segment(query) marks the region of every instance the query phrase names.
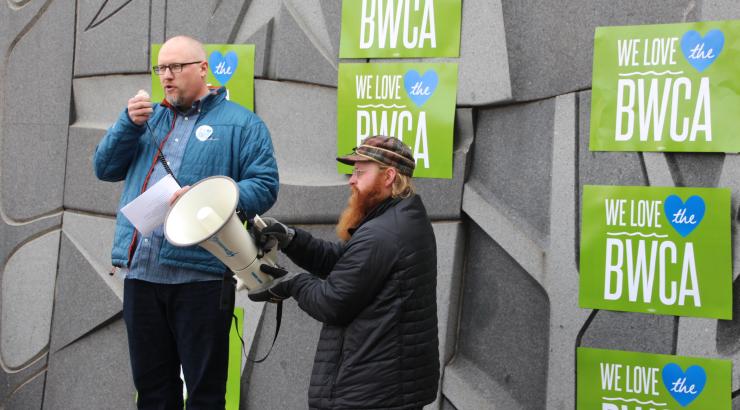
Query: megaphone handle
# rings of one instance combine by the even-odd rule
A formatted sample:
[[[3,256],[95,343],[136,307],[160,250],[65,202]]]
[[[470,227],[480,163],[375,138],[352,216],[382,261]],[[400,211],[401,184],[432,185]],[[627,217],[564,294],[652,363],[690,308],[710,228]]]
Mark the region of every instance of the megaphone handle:
[[[247,220],[248,220],[246,212],[239,206],[237,206],[235,213],[243,225]]]
[[[260,231],[266,227],[267,227],[267,224],[258,216],[260,215],[255,215],[253,219],[253,224],[254,222],[255,227],[257,227]]]

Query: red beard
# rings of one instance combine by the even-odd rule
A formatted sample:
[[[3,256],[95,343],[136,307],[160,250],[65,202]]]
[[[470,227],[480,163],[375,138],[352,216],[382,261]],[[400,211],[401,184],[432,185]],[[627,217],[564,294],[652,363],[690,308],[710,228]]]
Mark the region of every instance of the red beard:
[[[349,232],[349,228],[356,228],[372,209],[385,199],[381,195],[382,179],[377,177],[374,185],[366,192],[361,192],[354,186],[350,186],[352,193],[348,200],[348,204],[342,213],[336,227],[336,233],[339,238],[344,241],[348,241],[351,236]]]

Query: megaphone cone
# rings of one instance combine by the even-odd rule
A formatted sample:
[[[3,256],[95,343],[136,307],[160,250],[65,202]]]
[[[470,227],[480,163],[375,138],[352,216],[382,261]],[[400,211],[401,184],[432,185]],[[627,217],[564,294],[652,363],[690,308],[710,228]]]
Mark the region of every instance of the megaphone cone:
[[[274,252],[269,253],[272,257],[259,258],[257,250],[249,234],[242,224],[235,212],[239,197],[238,185],[232,179],[224,176],[216,176],[201,180],[180,196],[167,213],[164,224],[165,237],[173,245],[183,247],[197,244],[209,251],[233,271],[236,277],[245,284],[248,290],[254,290],[266,285],[272,281],[272,277],[260,271],[260,264],[275,266]]]

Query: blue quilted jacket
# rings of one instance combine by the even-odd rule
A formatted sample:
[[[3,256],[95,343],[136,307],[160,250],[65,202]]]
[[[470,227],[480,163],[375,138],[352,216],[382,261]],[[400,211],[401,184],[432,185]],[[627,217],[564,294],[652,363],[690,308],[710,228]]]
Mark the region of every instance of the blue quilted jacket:
[[[260,118],[250,111],[225,99],[224,87],[203,99],[199,118],[193,130],[205,123],[213,128],[212,137],[205,144],[191,134],[179,171],[176,176],[181,185],[191,185],[204,178],[216,175],[229,176],[238,183],[240,190],[239,205],[251,216],[265,212],[273,205],[277,197],[279,185],[278,173],[269,131]],[[99,179],[110,182],[125,180],[123,191],[120,198],[119,209],[130,202],[152,185],[155,181],[145,181],[154,164],[156,149],[146,126],[138,126],[131,121],[125,109],[117,121],[107,132],[97,147],[93,159],[94,172]],[[164,240],[159,256],[159,262],[166,265],[222,274],[226,267],[221,262],[199,246],[177,248]],[[129,220],[118,211],[112,255],[113,266],[127,267],[133,254],[136,231]],[[159,144],[165,144],[177,114],[166,102],[155,106],[149,123]]]

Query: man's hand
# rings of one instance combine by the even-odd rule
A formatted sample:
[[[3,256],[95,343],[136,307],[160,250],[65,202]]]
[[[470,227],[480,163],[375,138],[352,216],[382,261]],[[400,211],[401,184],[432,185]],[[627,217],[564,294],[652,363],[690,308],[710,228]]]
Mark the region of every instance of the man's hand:
[[[149,118],[153,110],[149,94],[144,90],[139,90],[139,92],[132,98],[128,100],[128,113],[129,117],[133,123],[139,126],[143,125]]]
[[[172,206],[176,200],[191,188],[189,185],[181,188],[173,193],[173,194],[169,199],[169,206]]]
[[[253,230],[253,234],[258,247],[264,251],[268,251],[277,245],[280,250],[285,249],[291,242],[295,234],[295,230],[285,225],[274,218],[268,217],[262,217],[262,219],[266,225],[262,230],[256,229]]]
[[[270,284],[264,287],[248,291],[248,296],[252,301],[259,302],[268,302],[277,303],[291,296],[290,290],[293,280],[300,274],[296,273],[290,273],[285,269],[264,264],[259,266],[261,271],[275,278]]]

